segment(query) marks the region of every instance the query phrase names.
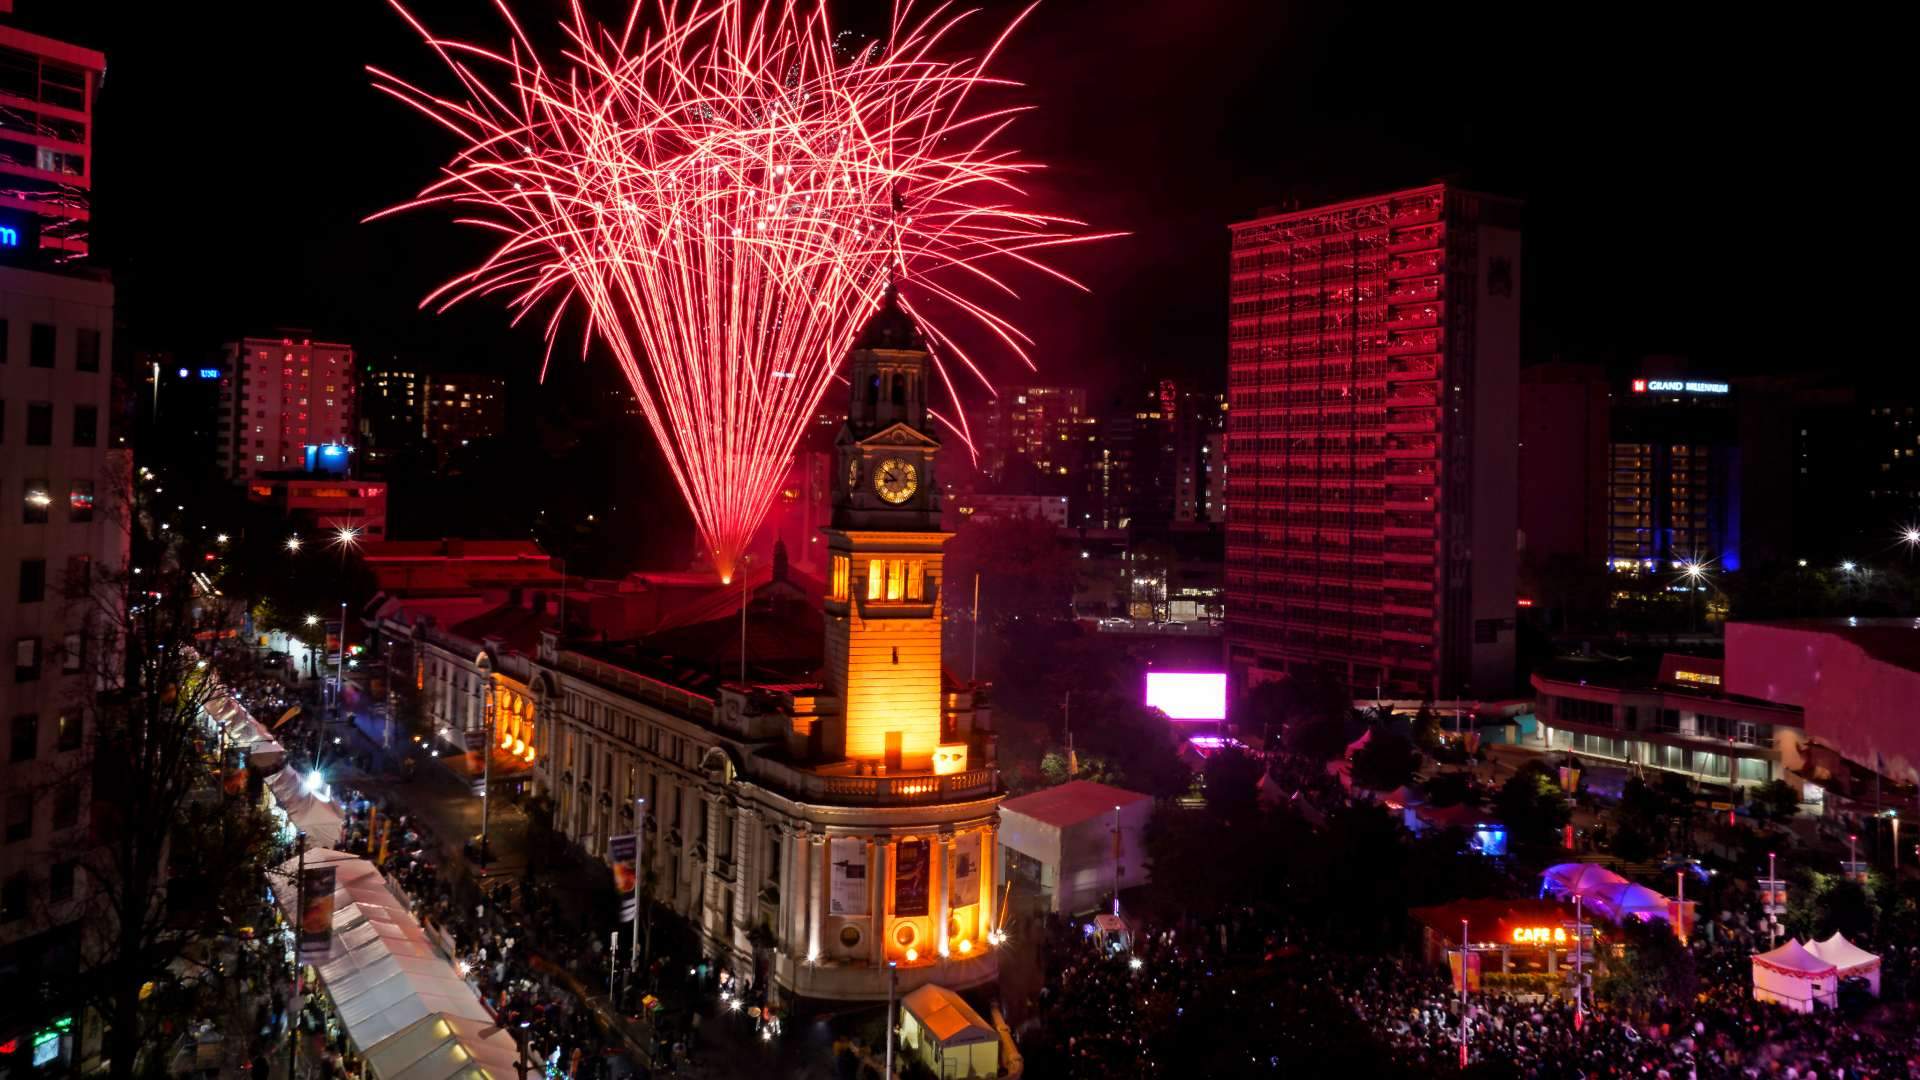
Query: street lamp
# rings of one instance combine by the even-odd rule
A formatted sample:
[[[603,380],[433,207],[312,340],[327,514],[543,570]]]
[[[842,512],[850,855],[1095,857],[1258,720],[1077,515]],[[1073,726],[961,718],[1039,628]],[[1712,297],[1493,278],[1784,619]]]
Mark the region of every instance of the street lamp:
[[[300,549],[302,545],[301,539],[296,535],[292,535],[287,538],[284,545],[286,549],[289,553],[297,553]]]
[[[1689,608],[1691,631],[1698,632],[1698,609],[1696,600],[1702,584],[1706,580],[1707,574],[1705,566],[1697,561],[1690,561],[1681,565],[1681,574],[1688,587],[1689,595]]]
[[[357,548],[361,532],[359,528],[348,526],[341,526],[336,531],[332,542],[333,546],[342,549],[343,553]]]

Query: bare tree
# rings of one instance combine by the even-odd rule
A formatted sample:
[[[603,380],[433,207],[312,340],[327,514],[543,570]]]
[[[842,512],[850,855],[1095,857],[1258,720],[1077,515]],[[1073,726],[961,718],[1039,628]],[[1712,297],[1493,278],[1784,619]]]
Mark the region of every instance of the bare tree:
[[[218,666],[234,630],[232,611],[200,568],[206,547],[148,495],[155,482],[145,474],[121,477],[122,491],[110,510],[127,530],[129,565],[69,585],[85,629],[86,710],[92,715],[90,765],[95,846],[78,857],[86,879],[80,973],[75,984],[54,991],[96,1011],[106,1021],[105,1046],[112,1077],[133,1077],[143,1052],[154,1049],[158,1018],[146,1000],[150,988],[208,962],[209,944],[253,912],[233,905],[257,902],[271,833],[257,806],[223,794],[209,750],[203,711],[219,691]]]

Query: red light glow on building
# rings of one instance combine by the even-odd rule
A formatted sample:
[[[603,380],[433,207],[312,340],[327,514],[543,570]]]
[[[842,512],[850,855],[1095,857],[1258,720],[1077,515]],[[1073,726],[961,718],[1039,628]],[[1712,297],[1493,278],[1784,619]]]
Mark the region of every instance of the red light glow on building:
[[[1227,649],[1229,667],[1242,685],[1309,667],[1337,674],[1357,697],[1388,693],[1454,696],[1473,690],[1504,692],[1511,683],[1514,639],[1519,247],[1517,203],[1436,185],[1314,209],[1264,217],[1232,226],[1228,433]]]

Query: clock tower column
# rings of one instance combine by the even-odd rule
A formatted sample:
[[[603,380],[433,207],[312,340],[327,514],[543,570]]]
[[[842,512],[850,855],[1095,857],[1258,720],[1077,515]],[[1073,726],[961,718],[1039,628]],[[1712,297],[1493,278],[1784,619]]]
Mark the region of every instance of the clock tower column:
[[[935,468],[940,445],[930,432],[925,405],[929,356],[912,322],[890,300],[865,331],[849,359],[852,389],[848,421],[836,441],[838,469],[829,541],[830,575],[825,607],[827,680],[842,703],[841,723],[829,728],[827,751],[891,773],[932,772],[941,737],[943,709],[939,596],[944,541]]]

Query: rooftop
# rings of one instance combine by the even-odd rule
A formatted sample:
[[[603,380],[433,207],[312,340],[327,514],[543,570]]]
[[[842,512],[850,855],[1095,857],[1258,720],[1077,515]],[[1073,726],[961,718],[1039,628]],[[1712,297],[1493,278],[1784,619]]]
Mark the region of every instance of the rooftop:
[[[1152,796],[1093,781],[1077,780],[1004,801],[1002,812],[1013,812],[1059,828],[1065,828],[1112,813],[1116,806],[1125,806],[1147,800]]]
[[[1776,620],[1756,622],[1747,625],[1822,634],[1839,638],[1859,648],[1871,658],[1909,671],[1920,672],[1920,618],[1866,618],[1848,617]]]

